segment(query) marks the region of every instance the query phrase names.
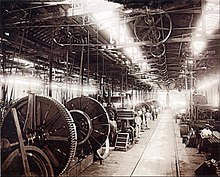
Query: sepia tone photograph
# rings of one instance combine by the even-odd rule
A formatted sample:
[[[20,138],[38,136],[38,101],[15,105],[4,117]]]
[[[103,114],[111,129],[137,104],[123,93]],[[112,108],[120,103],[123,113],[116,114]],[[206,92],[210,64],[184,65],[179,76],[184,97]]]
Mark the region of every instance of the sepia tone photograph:
[[[0,0],[0,101],[1,177],[65,177],[76,176],[80,177],[113,176],[138,177],[142,176],[195,177],[220,177],[220,0],[215,0]]]

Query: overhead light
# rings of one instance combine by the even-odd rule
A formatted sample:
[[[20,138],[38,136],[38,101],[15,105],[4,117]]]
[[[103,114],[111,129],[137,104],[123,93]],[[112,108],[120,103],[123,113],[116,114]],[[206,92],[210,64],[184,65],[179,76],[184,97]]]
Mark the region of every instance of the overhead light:
[[[7,32],[4,33],[6,34],[4,35],[9,36],[9,33]]]
[[[99,30],[104,29],[109,36],[110,38],[110,43],[116,45],[121,45],[126,46],[127,44],[131,44],[135,41],[133,41],[132,33],[128,30],[127,25],[126,23],[121,23],[120,21],[120,17],[117,9],[118,7],[113,4],[109,4],[109,6],[108,11],[103,11],[99,9],[98,8],[96,12],[95,10],[92,14],[93,19],[94,19],[99,27]],[[123,50],[125,53],[132,61],[133,62],[138,59],[143,59],[142,52],[141,52],[139,47],[135,47],[131,46],[133,47],[127,47],[123,48]],[[107,4],[103,4],[106,5],[102,8],[105,8]],[[126,12],[129,12],[129,8],[128,11]]]
[[[198,40],[200,41],[196,40],[192,42],[192,47],[194,54],[195,55],[199,55],[197,54],[202,53],[200,52],[204,50],[202,49],[204,49],[206,44],[204,40]]]
[[[25,66],[29,66],[33,67],[34,65],[34,63],[32,62],[30,62],[26,60],[19,58],[13,57],[15,58],[10,58],[9,60],[17,62],[25,65]]]
[[[205,47],[205,45],[207,41],[205,40],[207,36],[211,34],[219,27],[219,23],[220,17],[219,12],[220,8],[219,1],[207,0],[207,2],[205,5],[203,10],[202,11],[201,19],[199,20],[196,31],[194,33],[192,42],[192,46],[194,50],[194,54],[197,55],[203,51]],[[203,38],[202,40],[200,39]]]
[[[132,12],[132,9],[127,9],[123,12],[127,14],[128,14]]]

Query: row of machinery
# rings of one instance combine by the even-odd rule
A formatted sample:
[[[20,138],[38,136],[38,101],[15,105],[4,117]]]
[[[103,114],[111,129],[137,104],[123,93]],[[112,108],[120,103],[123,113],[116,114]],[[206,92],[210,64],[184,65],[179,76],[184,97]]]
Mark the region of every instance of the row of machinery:
[[[3,176],[54,176],[60,175],[67,171],[73,161],[77,159],[80,160],[101,148],[107,139],[109,134],[109,118],[107,112],[101,104],[93,98],[81,96],[70,100],[64,105],[57,101],[51,98],[30,93],[27,97],[22,98],[15,102],[8,110],[1,123],[1,151],[2,173]]]
[[[1,151],[2,175],[7,176],[58,176],[63,174],[71,168],[73,162],[77,163],[94,153],[100,159],[106,158],[106,152],[99,153],[103,146],[106,146],[105,151],[108,151],[109,142],[110,124],[109,117],[114,116],[116,120],[118,127],[117,135],[124,134],[128,135],[125,147],[134,142],[134,136],[135,132],[134,125],[134,111],[144,107],[152,112],[153,107],[159,106],[157,102],[143,102],[136,104],[134,109],[111,109],[106,108],[99,102],[95,99],[91,97],[80,96],[72,99],[63,104],[50,97],[40,96],[34,93],[28,93],[28,96],[22,98],[14,102],[7,110],[1,121]]]
[[[205,162],[196,169],[195,172],[196,175],[210,175],[214,176],[217,175],[217,169],[220,163],[220,155],[219,151],[220,141],[220,112],[219,108],[209,105],[207,100],[205,96],[196,93],[193,97],[193,101],[191,106],[191,110],[187,112],[175,115],[177,116],[175,117],[180,119],[180,134],[183,140],[187,147],[193,147],[198,148],[198,153],[206,152],[206,158]]]

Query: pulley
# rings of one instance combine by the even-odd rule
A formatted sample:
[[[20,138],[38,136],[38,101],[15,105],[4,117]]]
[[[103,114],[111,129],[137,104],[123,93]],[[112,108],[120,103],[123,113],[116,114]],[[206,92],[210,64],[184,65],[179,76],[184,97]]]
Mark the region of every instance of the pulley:
[[[152,10],[148,10],[148,11],[137,16],[137,17],[134,23],[134,33],[137,38],[140,42],[146,42],[146,45],[151,46],[162,44],[168,39],[171,33],[172,29],[172,22],[170,17],[169,14],[160,9],[156,9],[158,10],[154,12]]]

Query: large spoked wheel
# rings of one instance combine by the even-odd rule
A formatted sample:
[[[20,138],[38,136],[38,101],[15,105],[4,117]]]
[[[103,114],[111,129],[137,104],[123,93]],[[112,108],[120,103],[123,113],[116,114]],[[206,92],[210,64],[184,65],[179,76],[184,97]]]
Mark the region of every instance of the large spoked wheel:
[[[49,159],[44,152],[40,149],[34,146],[25,146],[24,148],[25,152],[26,150],[27,158],[30,168],[30,172],[31,176],[42,176],[49,177],[54,176],[53,169],[51,163]],[[16,150],[9,154],[5,160],[2,165],[2,175],[5,176],[25,176],[24,172],[24,168],[22,162],[21,152],[17,149]]]
[[[92,127],[90,117],[84,112],[80,110],[70,110],[70,113],[74,119],[76,125],[77,135],[77,145],[80,145],[86,142],[91,135],[92,131]]]
[[[18,144],[18,141],[15,124],[13,118],[12,112],[12,108],[16,109],[21,130],[22,130],[23,138],[26,144],[40,148],[48,157],[52,165],[54,172],[54,176],[61,174],[69,167],[70,163],[75,155],[77,142],[76,139],[76,129],[75,124],[72,117],[69,112],[62,104],[51,98],[47,97],[39,96],[35,96],[35,100],[34,102],[35,108],[31,110],[30,105],[29,97],[25,97],[15,102],[9,110],[5,117],[1,127],[1,137],[10,143],[11,145]],[[13,146],[13,147],[5,150],[4,153],[2,150],[2,155],[5,156],[19,147]],[[30,116],[35,117],[34,121],[26,121],[30,120]]]
[[[89,116],[91,123],[92,128],[91,133],[91,134],[87,140],[82,144],[83,152],[86,155],[99,149],[105,142],[108,136],[110,131],[109,118],[107,113],[104,107],[96,100],[90,97],[87,97],[84,96],[80,97],[74,98],[66,103],[66,108],[71,111],[72,110],[79,110],[85,113]],[[78,120],[78,118],[76,118],[76,123]],[[79,123],[76,124],[80,124],[80,121]],[[89,130],[86,131],[89,132]]]
[[[80,30],[82,30],[78,27],[74,27],[74,30],[72,27],[71,31],[69,28],[60,27],[62,28],[57,29],[55,32],[53,40],[55,43],[56,44],[63,47],[64,46],[69,46],[71,45],[71,48],[76,52],[80,51],[81,49],[81,47],[80,46],[72,45],[71,44],[83,44],[83,38],[78,34],[80,34]]]
[[[137,39],[141,42],[146,42],[146,45],[152,46],[150,45],[156,45],[164,43],[169,37],[171,33],[172,29],[172,22],[170,17],[169,14],[168,14],[161,10],[153,12],[153,11],[146,12],[148,13],[146,14],[142,14],[137,17],[134,23],[134,33]]]

